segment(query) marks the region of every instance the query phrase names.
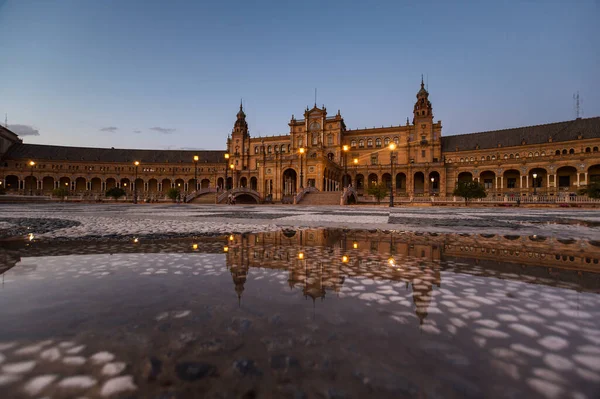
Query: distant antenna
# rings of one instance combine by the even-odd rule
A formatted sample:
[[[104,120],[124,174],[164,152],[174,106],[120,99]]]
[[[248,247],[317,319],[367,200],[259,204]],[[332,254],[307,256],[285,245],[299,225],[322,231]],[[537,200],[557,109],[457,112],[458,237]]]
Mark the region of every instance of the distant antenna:
[[[315,100],[314,104],[316,108],[317,100],[317,88],[315,88]]]
[[[579,91],[577,91],[577,93],[573,95],[573,98],[575,102],[575,109],[576,119],[580,119],[581,115],[580,100]]]

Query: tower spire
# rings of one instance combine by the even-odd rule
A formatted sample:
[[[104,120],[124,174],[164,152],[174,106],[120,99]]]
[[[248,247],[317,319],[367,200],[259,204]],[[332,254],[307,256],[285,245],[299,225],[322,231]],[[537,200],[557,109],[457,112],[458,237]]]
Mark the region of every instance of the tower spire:
[[[243,109],[243,100],[241,97],[240,102],[240,111],[244,110]]]
[[[423,74],[421,74],[421,88],[424,88]]]

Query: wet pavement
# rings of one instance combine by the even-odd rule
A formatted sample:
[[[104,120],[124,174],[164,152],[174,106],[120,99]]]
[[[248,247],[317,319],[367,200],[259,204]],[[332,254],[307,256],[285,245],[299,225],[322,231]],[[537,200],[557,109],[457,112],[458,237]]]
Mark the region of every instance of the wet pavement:
[[[590,239],[565,239],[538,235],[405,232],[372,230],[328,229],[287,229],[278,231],[166,240],[140,239],[58,241],[30,239],[0,243],[0,397],[241,398],[392,398],[415,397],[438,398],[502,398],[506,397],[591,398],[600,397],[600,242]]]

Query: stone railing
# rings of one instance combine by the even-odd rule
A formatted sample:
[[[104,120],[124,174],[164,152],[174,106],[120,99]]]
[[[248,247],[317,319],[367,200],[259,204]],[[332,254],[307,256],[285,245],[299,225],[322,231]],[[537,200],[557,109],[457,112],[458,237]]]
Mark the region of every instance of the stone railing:
[[[249,194],[255,196],[258,200],[259,203],[261,203],[263,199],[260,194],[256,190],[246,187],[237,187],[219,194],[217,198],[217,203],[221,203],[223,200],[227,198],[229,194],[231,194],[235,196],[239,194]]]
[[[300,203],[300,202],[305,195],[310,192],[317,192],[319,191],[316,187],[310,186],[304,188],[294,196],[294,200],[293,203],[296,204]]]
[[[590,198],[586,196],[566,195],[558,195],[554,196],[544,195],[530,195],[526,196],[512,195],[505,195],[501,196],[489,196],[485,198],[468,200],[470,204],[516,204],[518,203],[525,204],[595,204],[600,205],[600,199]],[[394,199],[394,203],[430,203],[435,204],[464,203],[464,198],[457,196],[412,196],[399,196]],[[362,203],[367,203],[376,202],[375,199],[366,201],[364,197],[361,200]],[[389,196],[381,200],[382,203],[389,201]]]

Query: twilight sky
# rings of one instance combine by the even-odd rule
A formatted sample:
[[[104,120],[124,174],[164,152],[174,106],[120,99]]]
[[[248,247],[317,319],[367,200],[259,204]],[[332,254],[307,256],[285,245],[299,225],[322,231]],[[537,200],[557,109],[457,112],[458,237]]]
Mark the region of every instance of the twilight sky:
[[[8,124],[29,143],[130,148],[184,148],[223,149],[242,97],[252,136],[286,134],[292,113],[299,119],[307,106],[314,104],[314,87],[318,88],[318,105],[324,104],[333,115],[339,108],[349,129],[404,123],[412,111],[422,72],[427,78],[435,119],[443,121],[443,136],[567,120],[575,117],[573,94],[579,90],[585,117],[600,116],[600,0],[557,1],[553,0],[463,2],[459,1],[268,1],[40,0],[0,0],[0,116],[8,115]]]

